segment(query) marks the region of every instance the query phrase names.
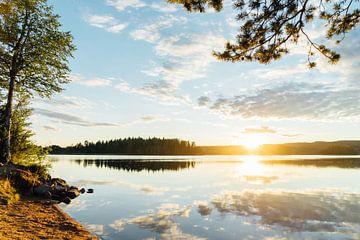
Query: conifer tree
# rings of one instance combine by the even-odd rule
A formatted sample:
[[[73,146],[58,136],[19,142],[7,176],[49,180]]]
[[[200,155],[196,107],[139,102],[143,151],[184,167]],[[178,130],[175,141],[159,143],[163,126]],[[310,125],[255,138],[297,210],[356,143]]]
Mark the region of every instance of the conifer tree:
[[[339,61],[340,55],[325,45],[314,42],[310,37],[306,30],[306,26],[315,19],[319,22],[323,22],[326,29],[326,36],[323,38],[334,40],[335,44],[340,44],[348,32],[354,29],[360,20],[359,0],[319,0],[315,1],[303,0],[233,0],[233,6],[237,14],[236,19],[240,25],[238,33],[234,42],[227,42],[225,45],[225,50],[221,52],[214,52],[214,55],[221,60],[236,62],[243,61],[255,61],[265,64],[278,59],[289,52],[287,45],[290,42],[297,43],[300,37],[304,37],[308,44],[308,66],[311,68],[316,66],[312,56],[317,52],[321,54],[328,59],[329,63],[335,63]],[[169,3],[182,4],[187,11],[194,12],[205,12],[206,8],[212,8],[219,12],[222,8],[223,0],[167,0]]]

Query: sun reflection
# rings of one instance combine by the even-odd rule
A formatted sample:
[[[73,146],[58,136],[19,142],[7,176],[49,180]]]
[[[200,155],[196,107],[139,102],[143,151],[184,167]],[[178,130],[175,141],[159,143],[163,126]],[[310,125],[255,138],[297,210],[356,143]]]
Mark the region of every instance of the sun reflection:
[[[264,166],[260,163],[261,157],[256,155],[250,155],[248,156],[244,156],[243,160],[244,162],[243,164],[239,166],[239,174],[243,176],[246,175],[259,175],[263,173],[264,171]]]
[[[253,155],[247,155],[249,156],[244,156],[242,159],[243,163],[238,166],[236,173],[236,177],[248,183],[255,184],[270,184],[274,182],[278,181],[279,177],[274,175],[272,175],[268,172],[269,170],[265,165],[261,163],[262,158],[261,156]]]

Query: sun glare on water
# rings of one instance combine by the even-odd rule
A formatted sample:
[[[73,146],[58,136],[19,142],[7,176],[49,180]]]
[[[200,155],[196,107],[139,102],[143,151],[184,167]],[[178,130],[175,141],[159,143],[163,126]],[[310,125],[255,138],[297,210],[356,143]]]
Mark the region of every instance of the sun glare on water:
[[[239,173],[247,175],[255,175],[262,174],[263,170],[263,167],[260,161],[261,161],[261,157],[260,156],[252,155],[247,155],[249,156],[245,156],[241,159],[245,162],[240,166],[239,171]]]

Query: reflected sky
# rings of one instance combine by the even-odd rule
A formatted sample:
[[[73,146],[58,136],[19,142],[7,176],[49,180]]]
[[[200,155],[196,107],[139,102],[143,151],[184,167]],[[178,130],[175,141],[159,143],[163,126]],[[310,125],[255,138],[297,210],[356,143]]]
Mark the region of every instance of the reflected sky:
[[[95,234],[103,239],[262,239],[266,240],[279,239],[360,239],[360,176],[359,159],[354,156],[342,158],[338,156],[317,157],[301,156],[297,161],[295,156],[270,157],[246,156],[212,156],[207,160],[206,156],[173,158],[169,157],[141,157],[135,163],[136,157],[122,156],[118,157],[108,156],[55,156],[52,169],[54,175],[65,178],[72,184],[87,188],[94,188],[94,194],[84,194],[68,206],[60,206],[70,215],[85,225]]]

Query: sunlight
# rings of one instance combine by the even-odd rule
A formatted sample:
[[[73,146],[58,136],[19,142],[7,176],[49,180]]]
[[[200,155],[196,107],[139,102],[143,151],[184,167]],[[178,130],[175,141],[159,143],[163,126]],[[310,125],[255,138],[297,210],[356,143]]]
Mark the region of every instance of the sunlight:
[[[239,167],[238,171],[240,175],[258,175],[263,173],[263,166],[260,161],[262,157],[254,155],[250,155],[248,156],[243,156],[245,157],[241,160],[244,160],[244,163]]]
[[[242,145],[248,149],[248,150],[253,151],[257,149],[263,144],[266,142],[266,139],[264,135],[255,135],[257,136],[251,135],[246,135],[246,137],[241,141],[241,145]]]

